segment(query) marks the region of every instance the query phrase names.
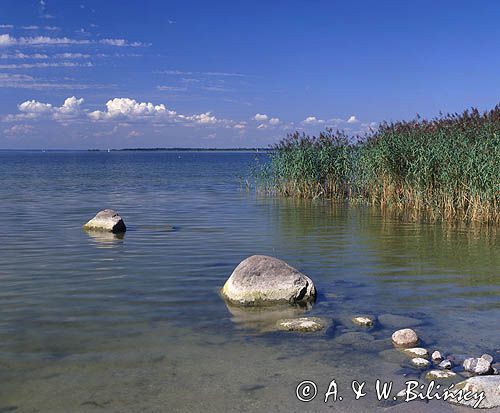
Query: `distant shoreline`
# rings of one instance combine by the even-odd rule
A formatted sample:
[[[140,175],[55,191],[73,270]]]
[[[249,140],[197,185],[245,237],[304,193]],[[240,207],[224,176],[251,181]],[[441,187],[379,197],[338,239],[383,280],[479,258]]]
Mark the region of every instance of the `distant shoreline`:
[[[270,148],[126,148],[118,149],[114,148],[106,149],[99,149],[95,148],[85,149],[43,149],[39,148],[25,149],[16,149],[0,148],[0,151],[5,152],[117,152],[148,151],[181,152],[269,152],[273,150]]]
[[[125,148],[121,149],[90,149],[86,150],[96,152],[103,151],[107,152],[108,151],[151,151],[190,152],[233,152],[237,151],[242,152],[258,152],[271,151],[271,148]]]

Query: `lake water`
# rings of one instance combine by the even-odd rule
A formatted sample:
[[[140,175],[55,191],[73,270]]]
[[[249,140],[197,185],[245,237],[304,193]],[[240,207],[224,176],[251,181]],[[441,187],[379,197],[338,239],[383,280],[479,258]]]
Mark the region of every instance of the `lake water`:
[[[241,187],[241,177],[248,176],[256,154],[236,152],[2,152],[0,161],[0,412],[36,412],[359,411],[400,411],[393,401],[377,401],[373,388],[374,380],[393,381],[400,391],[405,380],[422,377],[392,346],[389,338],[395,329],[415,324],[424,345],[447,354],[479,356],[487,351],[499,359],[500,281],[500,251],[494,232],[421,223],[406,223],[365,208],[347,208],[324,201],[301,201],[260,196]],[[320,294],[315,304],[304,314],[329,318],[333,324],[324,332],[307,335],[273,332],[275,319],[297,313],[293,308],[267,312],[247,311],[227,306],[217,293],[238,263],[253,253],[280,257],[312,278]],[[83,232],[81,226],[103,208],[115,208],[124,218],[128,228],[124,237]],[[297,384],[306,379],[317,382],[319,396],[309,404],[298,401],[294,395]],[[357,314],[372,314],[386,321],[367,331],[353,326],[349,319]],[[331,380],[336,378],[343,401],[323,403],[322,398]],[[353,380],[366,381],[366,396],[355,401],[349,384]],[[427,408],[444,409],[452,408],[432,401]],[[419,402],[404,406],[417,412]],[[415,318],[399,321],[395,315]]]

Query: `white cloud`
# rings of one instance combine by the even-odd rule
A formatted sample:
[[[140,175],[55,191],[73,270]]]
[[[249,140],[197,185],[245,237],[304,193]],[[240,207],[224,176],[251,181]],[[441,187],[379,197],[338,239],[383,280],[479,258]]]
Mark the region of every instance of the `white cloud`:
[[[30,89],[35,90],[72,90],[95,89],[111,88],[115,85],[95,84],[91,83],[85,84],[75,83],[68,81],[62,83],[58,81],[45,78],[34,78],[34,77],[22,74],[0,73],[0,88]]]
[[[92,42],[89,40],[78,40],[72,39],[65,37],[57,38],[59,37],[40,36],[32,37],[21,37],[17,38],[9,35],[10,34],[4,34],[0,36],[0,46],[16,46],[39,45],[57,45],[80,44],[89,44]]]
[[[94,111],[89,114],[90,118],[94,120],[100,120],[120,118],[128,118],[132,119],[137,118],[141,118],[155,116],[175,116],[177,112],[168,110],[167,109],[164,104],[154,105],[150,102],[137,102],[136,100],[128,98],[115,98],[106,102],[106,111]]]
[[[269,120],[269,124],[272,125],[278,125],[280,123],[280,119],[278,118],[270,118]]]
[[[71,62],[60,62],[54,63],[41,62],[37,63],[33,63],[11,64],[6,64],[0,65],[0,69],[22,69],[41,68],[64,67],[91,67],[94,65],[90,62],[79,63]]]
[[[149,44],[147,44],[139,42],[135,42],[129,43],[127,40],[123,39],[117,39],[107,38],[99,41],[100,44],[108,45],[113,46],[120,47],[124,47],[128,46],[132,47],[149,46]]]
[[[14,54],[2,54],[0,55],[0,59],[47,59],[50,57],[46,54],[37,53],[33,54],[16,53]]]
[[[114,39],[110,38],[99,40],[100,41],[83,39],[84,40],[73,39],[66,37],[34,36],[36,37],[21,37],[17,38],[7,34],[2,34],[0,37],[0,47],[19,46],[66,45],[74,45],[76,44],[81,45],[94,44],[98,43],[100,44],[121,47],[129,46],[131,47],[148,46],[149,44],[138,42],[133,42],[131,43],[124,39]]]
[[[31,133],[34,131],[34,127],[30,125],[22,124],[16,124],[18,125],[14,125],[9,128],[4,129],[4,134],[7,135],[11,136],[26,135]]]
[[[301,122],[304,124],[321,124],[325,122],[324,120],[320,119],[319,119],[315,116],[310,116]]]
[[[350,123],[351,124],[359,122],[355,116],[354,115],[350,116],[346,123]]]
[[[266,121],[268,120],[268,116],[266,114],[262,114],[258,113],[254,116],[254,120],[259,121]]]
[[[163,91],[186,91],[187,89],[188,88],[184,87],[168,86],[164,85],[158,85],[157,88],[158,90]]]
[[[55,58],[68,59],[81,59],[90,58],[91,56],[90,54],[76,53],[63,53],[59,54],[55,54],[54,56]]]
[[[126,136],[130,138],[131,137],[138,137],[143,136],[143,133],[139,131],[133,130]]]
[[[179,115],[179,119],[184,119],[196,122],[196,123],[205,124],[214,124],[218,121],[216,117],[212,115],[211,115],[210,111],[205,113],[192,115],[190,116]]]
[[[39,28],[40,27],[35,25],[32,25],[28,26],[22,26],[22,29],[27,30],[38,30]]]
[[[267,129],[268,126],[265,124],[261,124],[257,126],[257,129]]]
[[[18,105],[18,108],[21,113],[18,117],[26,119],[35,119],[43,117],[48,117],[57,120],[67,119],[77,117],[82,113],[81,106],[84,101],[83,97],[79,99],[73,96],[66,99],[61,107],[54,106],[48,103],[44,103],[34,100],[28,100]]]
[[[236,124],[235,123],[234,128],[239,129],[244,129],[246,128],[246,124],[245,124],[242,122]]]

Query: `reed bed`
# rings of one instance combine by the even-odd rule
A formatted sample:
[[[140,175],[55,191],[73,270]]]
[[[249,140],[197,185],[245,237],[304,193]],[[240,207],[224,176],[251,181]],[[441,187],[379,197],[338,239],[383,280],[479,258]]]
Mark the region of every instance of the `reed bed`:
[[[475,109],[467,110],[460,114],[441,115],[431,120],[417,118],[411,121],[383,123],[375,130],[363,137],[349,137],[345,133],[328,129],[317,136],[310,136],[296,132],[287,136],[272,148],[269,162],[260,167],[260,188],[286,196],[306,198],[326,197],[341,201],[360,202],[403,210],[410,214],[437,219],[500,224],[500,104],[493,109],[482,113]]]

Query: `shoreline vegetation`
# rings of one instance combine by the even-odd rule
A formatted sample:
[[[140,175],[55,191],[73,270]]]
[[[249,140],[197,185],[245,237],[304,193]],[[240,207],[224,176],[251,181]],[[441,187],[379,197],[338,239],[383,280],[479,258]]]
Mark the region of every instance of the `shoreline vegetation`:
[[[475,222],[496,225],[500,224],[500,104],[493,109],[482,113],[475,109],[467,110],[460,114],[446,114],[428,121],[419,117],[414,120],[389,123],[385,122],[365,136],[352,138],[343,132],[328,128],[316,137],[297,132],[292,133],[271,148],[270,161],[256,166],[257,190],[288,197],[307,198],[324,198],[352,203],[363,203],[407,212],[415,217],[446,221]]]

